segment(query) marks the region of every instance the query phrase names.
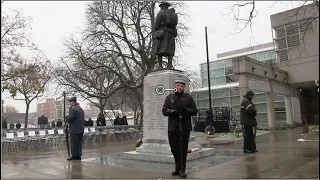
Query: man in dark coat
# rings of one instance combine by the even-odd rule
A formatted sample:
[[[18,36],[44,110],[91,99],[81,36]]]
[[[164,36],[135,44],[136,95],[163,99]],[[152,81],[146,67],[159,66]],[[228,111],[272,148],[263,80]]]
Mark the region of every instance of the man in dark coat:
[[[127,119],[126,115],[123,115],[122,119],[121,117],[121,125],[128,125]]]
[[[90,117],[88,120],[88,125],[89,127],[93,127],[94,125],[94,123],[92,119]]]
[[[97,126],[106,126],[106,122],[104,114],[101,112],[98,116],[97,122]]]
[[[172,69],[172,60],[175,53],[175,37],[177,37],[177,31],[176,27],[178,23],[178,17],[174,9],[167,9],[170,7],[170,3],[166,2],[162,2],[159,6],[161,9],[158,13],[156,17],[155,24],[155,31],[154,35],[155,43],[155,55],[157,55],[159,64],[159,68],[162,68],[162,58],[163,56],[168,57],[168,64],[167,68]]]
[[[54,120],[51,122],[51,127],[54,128],[55,128],[56,124]]]
[[[81,160],[82,152],[82,147],[84,128],[84,119],[85,115],[83,110],[77,102],[77,101],[76,97],[70,97],[68,100],[71,107],[69,111],[69,114],[65,121],[69,124],[69,129],[71,145],[71,153],[73,155],[66,160]]]
[[[191,95],[184,93],[185,81],[179,79],[175,81],[175,87],[177,90],[177,92],[171,94],[166,97],[162,110],[163,116],[168,116],[168,137],[171,150],[175,160],[175,171],[171,173],[173,176],[180,175],[181,178],[186,178],[185,170],[186,166],[186,162],[188,145],[190,133],[192,129],[191,120],[191,116],[196,115],[198,111],[195,103]]]
[[[14,129],[14,125],[15,126],[13,122],[12,121],[9,125],[10,130],[11,129]]]
[[[57,127],[62,127],[62,123],[61,119],[58,119],[57,122]]]
[[[2,122],[2,129],[8,130],[7,129],[7,122],[6,117]]]
[[[120,125],[120,118],[121,117],[117,116],[114,121],[113,125],[115,126]]]
[[[19,121],[16,125],[16,128],[19,129],[21,128],[21,123]]]
[[[254,141],[253,128],[255,124],[255,117],[257,113],[255,106],[251,101],[254,95],[255,94],[251,91],[248,91],[244,97],[243,101],[241,102],[240,109],[240,124],[243,125],[244,133],[244,153],[252,153],[257,151],[254,148]]]

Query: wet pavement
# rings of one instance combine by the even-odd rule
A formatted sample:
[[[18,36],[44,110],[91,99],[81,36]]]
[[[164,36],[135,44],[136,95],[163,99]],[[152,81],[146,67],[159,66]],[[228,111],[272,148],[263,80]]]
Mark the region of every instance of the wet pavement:
[[[193,161],[187,163],[187,168],[188,178],[282,178],[286,179],[291,178],[319,178],[319,141],[314,141],[298,142],[297,140],[304,130],[300,127],[293,129],[272,132],[257,137],[257,145],[259,152],[254,154],[244,154],[242,151],[242,143],[238,143],[229,145],[209,145],[217,149],[215,155],[206,158]],[[55,150],[38,153],[32,153],[13,155],[6,155],[2,156],[1,174],[4,179],[9,178],[112,178],[155,178],[162,177],[166,179],[171,178],[170,174],[174,167],[174,164],[164,164],[147,162],[124,160],[120,157],[121,152],[134,150],[135,145],[135,141],[130,141],[126,142],[115,142],[97,147],[92,147],[88,146],[83,150],[83,161],[66,161],[66,150]],[[319,138],[314,135],[310,135],[312,139]]]

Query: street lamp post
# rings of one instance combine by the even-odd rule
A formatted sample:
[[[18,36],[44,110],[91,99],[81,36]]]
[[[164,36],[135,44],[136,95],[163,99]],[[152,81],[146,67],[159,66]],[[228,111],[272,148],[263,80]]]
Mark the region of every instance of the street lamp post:
[[[62,93],[63,97],[63,118],[67,117],[66,116],[66,106],[65,108],[66,100],[66,93],[67,95],[66,91],[63,91],[63,95]]]
[[[4,113],[4,102],[5,102],[2,98],[2,102],[1,100],[2,104],[1,113],[1,121],[3,121]]]

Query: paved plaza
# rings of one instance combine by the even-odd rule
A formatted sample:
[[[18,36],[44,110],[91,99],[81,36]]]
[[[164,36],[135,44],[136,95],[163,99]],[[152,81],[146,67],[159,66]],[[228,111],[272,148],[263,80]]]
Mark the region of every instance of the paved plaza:
[[[314,179],[319,177],[319,141],[310,141],[298,142],[297,140],[303,131],[302,127],[293,129],[283,130],[268,133],[257,137],[257,144],[259,152],[254,154],[244,154],[242,151],[242,143],[237,143],[226,145],[206,145],[215,148],[215,155],[210,157],[193,161],[187,163],[187,172],[188,178],[280,178],[288,179],[295,178],[312,178]],[[165,164],[124,160],[120,156],[122,152],[134,150],[135,145],[135,141],[128,141],[126,142],[113,142],[97,147],[85,147],[83,154],[82,161],[66,161],[67,155],[66,150],[58,150],[39,153],[27,153],[15,155],[4,155],[2,161],[1,175],[4,179],[11,178],[105,178],[156,178],[161,177],[165,179],[172,178],[170,174],[174,167],[174,164]],[[319,135],[318,133],[313,136]]]

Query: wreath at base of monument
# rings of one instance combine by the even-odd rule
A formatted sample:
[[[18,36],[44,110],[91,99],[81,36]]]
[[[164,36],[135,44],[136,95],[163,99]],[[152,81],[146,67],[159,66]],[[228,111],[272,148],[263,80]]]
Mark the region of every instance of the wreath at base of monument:
[[[209,125],[209,127],[208,125],[205,129],[205,133],[208,135],[214,135],[215,133],[215,128],[214,127]]]
[[[142,144],[142,139],[139,139],[136,143],[136,148],[140,147]]]

